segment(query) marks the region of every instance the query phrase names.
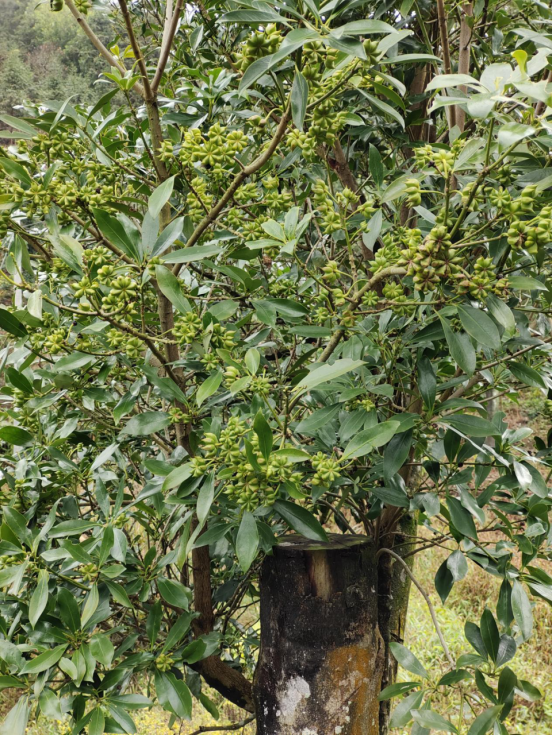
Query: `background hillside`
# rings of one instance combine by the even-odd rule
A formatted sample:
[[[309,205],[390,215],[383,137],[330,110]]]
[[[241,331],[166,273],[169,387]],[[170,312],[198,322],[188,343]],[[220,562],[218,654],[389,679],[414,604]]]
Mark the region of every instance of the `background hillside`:
[[[94,48],[75,32],[75,24],[67,9],[57,13],[51,12],[47,4],[38,4],[36,0],[0,0],[0,113],[18,114],[17,109],[23,101],[62,100],[75,94],[74,102],[94,102],[105,90],[101,82],[96,81],[105,67]],[[89,20],[100,36],[108,37],[108,20],[96,11]]]

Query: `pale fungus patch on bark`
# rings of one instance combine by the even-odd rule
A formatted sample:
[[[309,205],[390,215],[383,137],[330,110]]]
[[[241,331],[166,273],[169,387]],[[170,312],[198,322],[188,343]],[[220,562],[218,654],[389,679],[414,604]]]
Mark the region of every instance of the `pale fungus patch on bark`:
[[[309,684],[304,678],[297,676],[291,678],[284,686],[278,697],[279,711],[277,715],[284,724],[292,725],[296,711],[302,700],[310,697],[311,693]]]

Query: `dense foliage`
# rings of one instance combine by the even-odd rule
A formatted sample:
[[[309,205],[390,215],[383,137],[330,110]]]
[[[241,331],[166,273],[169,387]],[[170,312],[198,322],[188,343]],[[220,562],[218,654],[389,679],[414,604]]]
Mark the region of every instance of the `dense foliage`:
[[[390,649],[415,680],[388,687],[382,698],[400,696],[391,726],[476,733],[501,732],[516,694],[531,700],[540,694],[507,664],[534,627],[529,592],[552,602],[552,580],[541,564],[550,558],[549,437],[528,441],[529,428],[509,429],[501,412],[487,412],[492,398],[538,387],[546,399],[550,377],[549,269],[552,228],[548,62],[550,13],[539,4],[475,3],[439,22],[432,2],[381,3],[298,0],[280,7],[260,2],[205,3],[198,6],[123,1],[109,10],[115,42],[108,49],[98,41],[110,89],[94,107],[52,100],[22,119],[3,116],[17,142],[0,157],[2,277],[13,289],[13,307],[0,310],[0,327],[7,333],[2,354],[2,523],[0,527],[0,687],[20,688],[21,698],[4,723],[4,733],[23,733],[30,711],[58,718],[68,713],[75,733],[135,732],[129,711],[157,701],[178,719],[190,715],[193,695],[215,713],[197,673],[241,705],[252,708],[248,682],[258,642],[254,615],[239,620],[244,606],[256,609],[258,561],[288,528],[322,541],[327,531],[360,532],[375,538],[385,555],[404,513],[416,514],[425,532],[410,539],[410,554],[438,543],[451,551],[434,582],[442,601],[473,564],[502,579],[496,610],[466,625],[467,651],[444,672],[429,672],[397,642]],[[455,689],[462,704],[458,723],[450,724],[431,708],[431,693],[438,687]],[[89,29],[86,18],[107,8],[66,0],[64,10]],[[151,700],[131,690],[137,674],[149,681]],[[468,32],[468,55],[457,40]]]
[[[19,116],[25,103],[50,100],[72,98],[73,102],[93,104],[106,90],[107,80],[103,79],[96,83],[105,67],[91,44],[85,43],[75,27],[74,19],[67,13],[51,13],[48,4],[39,5],[35,0],[0,0],[0,13],[2,20],[0,27],[0,112]],[[102,13],[95,13],[91,21],[96,32],[105,40],[111,37],[112,29],[108,18]]]

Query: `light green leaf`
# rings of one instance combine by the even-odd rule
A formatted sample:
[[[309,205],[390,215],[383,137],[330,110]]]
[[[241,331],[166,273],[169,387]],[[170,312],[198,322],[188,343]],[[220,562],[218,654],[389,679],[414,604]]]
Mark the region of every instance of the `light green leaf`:
[[[348,358],[336,360],[332,365],[325,364],[318,367],[311,371],[308,375],[304,377],[298,385],[296,389],[310,390],[314,387],[343,375],[365,364],[363,360],[355,360]]]
[[[426,708],[419,710],[415,709],[411,711],[414,721],[424,729],[429,730],[443,731],[446,733],[450,733],[457,734],[458,732],[456,728],[451,723],[438,713],[432,710]]]
[[[67,648],[68,644],[63,644],[40,654],[36,657],[26,662],[18,674],[38,674],[48,669],[56,664],[60,659]]]
[[[477,88],[481,88],[481,83],[468,74],[443,74],[433,77],[426,87],[426,92],[434,90],[445,89],[445,88],[463,86],[471,86]]]
[[[358,35],[385,34],[392,33],[396,30],[392,26],[382,21],[369,19],[364,19],[362,20],[352,21],[336,28],[331,32],[337,35],[353,36]]]
[[[294,124],[299,130],[303,130],[303,125],[307,107],[309,87],[306,80],[299,70],[296,70],[291,93],[291,103],[292,117]]]
[[[493,294],[490,294],[487,298],[486,303],[490,313],[496,321],[504,327],[506,337],[512,337],[516,332],[516,324],[514,315],[511,309],[507,306],[505,302]]]
[[[148,203],[148,210],[152,218],[157,218],[163,208],[169,200],[173,192],[175,176],[166,179],[166,180],[155,189],[149,198]]]
[[[114,655],[114,647],[108,635],[102,634],[94,634],[90,641],[90,650],[95,659],[105,666],[110,668]]]
[[[243,23],[253,25],[268,23],[280,23],[289,26],[291,23],[266,5],[266,10],[252,10],[254,9],[230,11],[221,16],[218,22],[223,23]]]
[[[175,468],[166,476],[161,491],[166,492],[178,486],[190,477],[191,473],[191,465],[188,463]]]
[[[214,497],[214,475],[210,473],[204,481],[199,493],[196,508],[196,514],[201,525],[205,519],[206,519],[211,507]]]
[[[400,422],[389,420],[369,428],[360,432],[350,441],[345,450],[342,459],[345,460],[352,457],[362,457],[375,448],[384,445],[393,437],[400,427]]]
[[[393,107],[379,99],[361,89],[360,91],[367,100],[375,107],[385,114],[389,116],[399,123],[404,130],[405,124],[404,119],[400,113]]]
[[[508,147],[528,137],[532,136],[536,133],[536,129],[532,126],[526,125],[519,123],[512,122],[502,125],[498,130],[498,139],[499,145],[503,148]]]
[[[242,94],[262,76],[275,67],[277,64],[306,43],[320,38],[319,34],[315,31],[307,29],[296,29],[287,34],[284,41],[276,53],[261,58],[255,61],[248,67],[243,76],[239,86],[239,90]]]
[[[145,412],[130,419],[122,430],[122,434],[128,434],[134,436],[143,436],[162,431],[166,427],[171,423],[170,416],[164,412]]]
[[[11,709],[6,716],[0,726],[0,734],[5,735],[10,735],[19,736],[26,733],[28,719],[30,711],[29,702],[29,697],[24,694]]]
[[[93,615],[98,607],[99,601],[99,595],[97,585],[93,584],[91,587],[82,610],[81,617],[81,623],[83,628]]]
[[[203,404],[205,400],[215,393],[219,387],[222,381],[223,375],[221,371],[215,371],[204,381],[198,389],[196,395],[196,403],[199,408]]]
[[[536,278],[525,276],[509,276],[509,285],[511,288],[531,291],[535,290],[538,291],[547,291],[547,286],[542,282]]]
[[[188,248],[184,248],[170,253],[162,258],[163,262],[171,264],[195,262],[220,254],[223,250],[219,245],[210,244],[199,246],[193,246]]]
[[[40,570],[38,576],[37,585],[29,603],[29,618],[33,629],[43,612],[48,602],[48,593],[49,573],[45,570]]]

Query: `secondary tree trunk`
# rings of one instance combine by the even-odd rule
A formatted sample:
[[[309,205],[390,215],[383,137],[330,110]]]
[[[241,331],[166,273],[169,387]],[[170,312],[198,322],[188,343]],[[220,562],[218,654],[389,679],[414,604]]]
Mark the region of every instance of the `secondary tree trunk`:
[[[258,734],[379,734],[379,695],[384,667],[384,647],[378,624],[378,574],[374,543],[364,536],[330,535],[329,543],[316,543],[294,535],[285,537],[274,549],[274,554],[265,559],[261,574],[261,648],[255,680],[255,699]]]
[[[397,563],[388,554],[380,556],[378,568],[379,596],[379,627],[384,643],[384,667],[381,684],[382,689],[395,682],[399,665],[391,653],[389,644],[394,641],[403,643],[405,630],[411,582],[402,565]],[[393,538],[393,551],[402,556],[412,551],[418,523],[416,515],[405,514],[401,519]],[[379,727],[381,735],[388,733],[390,713],[397,701],[385,700],[380,703]],[[414,557],[410,556],[406,561],[412,568]]]

